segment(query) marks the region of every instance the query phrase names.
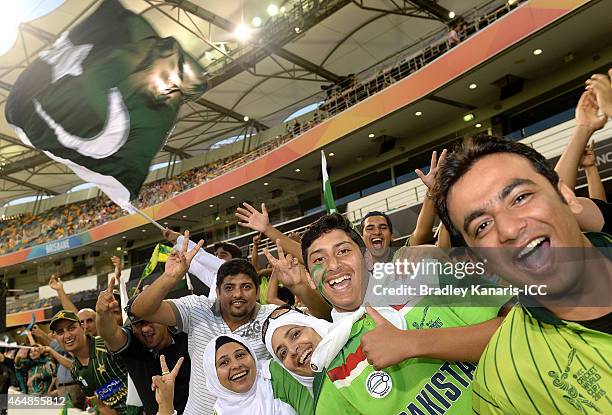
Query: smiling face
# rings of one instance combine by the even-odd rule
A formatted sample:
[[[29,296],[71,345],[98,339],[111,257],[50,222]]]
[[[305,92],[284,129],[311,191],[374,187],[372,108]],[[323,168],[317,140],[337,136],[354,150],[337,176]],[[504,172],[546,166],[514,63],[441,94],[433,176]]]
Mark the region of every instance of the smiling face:
[[[559,184],[559,190],[567,202],[563,201],[559,193],[547,179],[536,171],[527,159],[516,154],[499,153],[486,156],[477,161],[451,188],[448,194],[447,203],[451,221],[460,232],[469,246],[477,248],[498,248],[482,250],[492,269],[514,285],[549,283],[549,294],[562,293],[571,288],[580,276],[582,263],[578,261],[567,261],[556,248],[585,247],[585,241],[573,213],[579,213],[580,207],[573,194],[566,186]]]
[[[272,336],[272,346],[275,354],[285,367],[288,370],[299,375],[312,377],[315,375],[310,366],[310,359],[313,352],[321,341],[321,337],[313,328],[296,325],[286,325],[280,327],[275,330]]]
[[[251,277],[242,273],[234,275],[229,275],[224,278],[220,287],[217,287],[217,295],[221,310],[223,316],[235,321],[249,317],[253,311],[259,294],[257,289]]]
[[[159,346],[161,346],[171,343],[170,336],[167,327],[162,324],[149,322],[144,320],[142,320],[132,325],[134,334],[139,341],[148,349],[157,349],[164,348]]]
[[[68,320],[61,320],[56,323],[54,329],[55,337],[62,347],[62,348],[68,352],[73,353],[87,346],[87,339],[84,331],[80,323]]]
[[[390,246],[392,241],[392,235],[386,219],[382,216],[370,216],[365,219],[363,226],[362,236],[367,247],[373,257],[375,262],[382,262],[386,261],[389,255]]]
[[[322,234],[308,247],[307,260],[310,274],[315,284],[324,297],[328,300],[337,311],[354,311],[361,306],[368,284],[368,274],[364,257],[359,247],[346,232],[338,228]]]
[[[252,356],[241,344],[234,342],[229,342],[219,347],[215,354],[215,366],[218,378],[222,386],[236,393],[244,393],[249,391],[255,382],[256,374],[255,362]]]

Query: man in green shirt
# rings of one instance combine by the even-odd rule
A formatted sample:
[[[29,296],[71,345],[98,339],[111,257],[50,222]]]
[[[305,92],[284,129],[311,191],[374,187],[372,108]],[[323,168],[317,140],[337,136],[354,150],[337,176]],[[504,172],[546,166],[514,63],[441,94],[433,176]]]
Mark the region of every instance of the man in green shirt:
[[[72,311],[62,310],[53,317],[50,323],[50,329],[55,333],[56,337],[62,348],[71,354],[72,361],[56,353],[52,353],[59,363],[70,368],[72,377],[78,382],[85,395],[95,403],[102,415],[114,413],[125,414],[127,410],[126,404],[127,392],[127,371],[121,360],[113,355],[108,351],[102,338],[86,335],[80,323],[78,316]]]
[[[387,307],[377,309],[361,307],[370,279],[364,242],[342,215],[333,214],[322,217],[311,226],[302,238],[302,253],[314,283],[322,294],[333,306],[332,315],[334,326],[329,334],[319,343],[310,360],[311,367],[318,372],[314,384],[316,414],[426,414],[434,413],[465,414],[471,411],[471,383],[476,366],[468,361],[476,361],[499,323],[497,318],[500,307],[436,306],[429,297],[406,298],[410,305],[394,309]],[[503,304],[509,299],[505,296],[499,303]]]
[[[534,291],[520,295],[520,305],[513,308],[491,340],[480,361],[475,376],[473,403],[473,411],[478,414],[550,414],[554,413],[611,414],[612,374],[610,359],[612,352],[612,265],[609,256],[612,238],[604,234],[582,234],[575,216],[580,214],[582,207],[571,190],[562,182],[543,156],[531,148],[519,143],[488,137],[472,139],[450,155],[439,171],[433,195],[439,216],[454,240],[461,240],[487,260],[493,271],[517,287],[542,286],[546,290],[534,299]]]

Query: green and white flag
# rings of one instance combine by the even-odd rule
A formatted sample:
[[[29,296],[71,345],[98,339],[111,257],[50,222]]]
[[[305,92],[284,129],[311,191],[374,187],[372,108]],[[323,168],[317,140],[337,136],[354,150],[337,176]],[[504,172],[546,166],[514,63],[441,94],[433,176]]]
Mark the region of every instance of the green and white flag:
[[[144,18],[126,9],[116,0],[105,0],[95,12],[64,34],[23,71],[15,83],[7,100],[5,111],[6,119],[26,145],[41,150],[52,159],[68,166],[85,181],[94,183],[121,207],[130,209],[130,200],[136,199],[147,174],[152,160],[165,143],[175,124],[180,104],[186,100],[195,100],[206,90],[207,84],[203,68],[185,52],[174,38],[161,38]]]
[[[327,165],[325,155],[323,150],[321,150],[321,154],[322,158],[321,162],[322,172],[322,177],[323,193],[324,203],[326,207],[327,213],[333,213],[337,212],[336,206],[332,192],[331,185],[328,175],[327,170]]]

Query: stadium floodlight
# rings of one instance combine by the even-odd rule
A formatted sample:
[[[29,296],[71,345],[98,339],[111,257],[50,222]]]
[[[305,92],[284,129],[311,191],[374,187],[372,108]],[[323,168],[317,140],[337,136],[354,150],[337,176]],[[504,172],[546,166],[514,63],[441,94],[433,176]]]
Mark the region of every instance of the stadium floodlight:
[[[214,207],[214,204],[209,204],[209,207],[212,207],[210,208]]]
[[[331,157],[335,156],[335,153],[334,152],[330,152],[329,155]]]
[[[242,23],[241,24],[237,26],[234,32],[234,37],[240,42],[245,42],[250,38],[251,34],[251,29],[246,25]]]
[[[469,89],[475,89],[477,88],[477,84],[473,83],[472,82],[469,86]]]
[[[415,116],[421,116],[422,114],[422,112],[420,111],[416,111],[415,114]]]
[[[482,126],[482,124],[480,123],[476,123],[475,126],[477,128],[481,128]]]
[[[297,168],[296,167],[295,172],[299,173],[300,171],[301,173],[301,169]]]
[[[243,118],[244,122],[248,122],[249,121],[249,117],[245,115]]]
[[[277,6],[274,4],[270,4],[267,8],[267,12],[269,16],[275,16],[279,11],[278,6]]]
[[[472,113],[469,113],[463,116],[463,120],[466,122],[468,122],[472,121],[475,117],[476,116]]]
[[[286,12],[286,8],[285,6],[281,6],[279,10],[280,13],[283,14]]]
[[[375,136],[375,134],[373,133],[371,133],[369,134],[368,135],[369,138],[374,138]]]
[[[257,28],[261,26],[262,22],[262,19],[260,17],[256,16],[252,19],[252,25]]]
[[[456,15],[454,11],[450,11],[448,15],[450,19],[456,18],[455,17]]]
[[[263,184],[264,186],[268,186],[270,184],[268,182],[264,182]]]
[[[295,27],[294,29],[295,33],[300,33],[301,29],[299,27]]]
[[[542,49],[538,49],[540,48],[536,49],[533,52],[533,54],[537,56],[538,55],[542,54],[543,50],[542,52]]]

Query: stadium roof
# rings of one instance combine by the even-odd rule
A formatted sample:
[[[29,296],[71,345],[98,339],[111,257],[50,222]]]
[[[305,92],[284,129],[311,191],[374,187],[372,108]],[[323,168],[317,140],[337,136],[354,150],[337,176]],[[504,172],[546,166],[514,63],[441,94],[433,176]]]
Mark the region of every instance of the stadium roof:
[[[413,46],[420,47],[421,40],[435,33],[442,35],[451,10],[459,16],[470,13],[475,7],[486,8],[490,1],[482,0],[423,0],[401,1],[379,0],[331,0],[323,2],[328,11],[313,13],[307,6],[303,11],[298,30],[289,30],[275,36],[273,45],[255,50],[253,43],[244,45],[237,42],[233,34],[236,25],[242,22],[249,24],[256,15],[265,23],[253,35],[253,39],[265,37],[273,22],[266,26],[268,0],[227,1],[223,0],[121,0],[125,6],[147,18],[161,36],[173,36],[212,73],[212,88],[196,103],[183,106],[176,129],[163,151],[158,154],[153,163],[167,162],[171,153],[183,158],[200,155],[216,142],[237,135],[254,133],[282,123],[285,118],[300,108],[323,99],[322,86],[333,82],[348,74],[367,71]],[[17,198],[38,193],[56,194],[65,192],[82,181],[65,167],[48,159],[44,154],[23,146],[2,116],[0,127],[0,206]],[[60,34],[68,30],[94,10],[102,2],[95,0],[65,0],[58,8],[43,16],[19,25],[17,40],[11,49],[0,57],[0,110],[4,113],[4,103],[12,85],[23,70],[41,51],[49,47]],[[238,53],[251,56],[258,63],[247,65],[243,59],[235,57]],[[295,2],[285,1],[276,4],[289,10]],[[301,1],[312,5],[315,0]]]

